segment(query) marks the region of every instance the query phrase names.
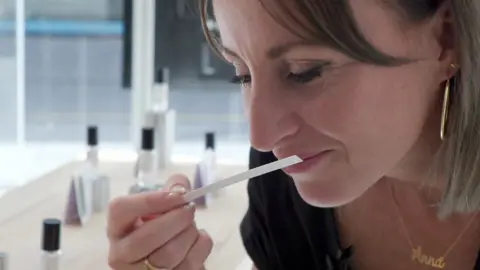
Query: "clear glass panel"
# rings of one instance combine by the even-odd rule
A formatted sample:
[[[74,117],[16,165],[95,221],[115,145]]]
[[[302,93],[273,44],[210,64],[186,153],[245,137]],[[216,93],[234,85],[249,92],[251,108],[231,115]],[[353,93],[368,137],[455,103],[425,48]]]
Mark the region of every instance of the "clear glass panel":
[[[129,92],[122,89],[122,40],[123,34],[122,21],[122,0],[92,0],[74,1],[52,0],[28,0],[27,43],[26,68],[27,140],[31,142],[52,142],[56,143],[73,142],[82,142],[85,137],[85,129],[87,125],[99,125],[100,141],[115,142],[124,142],[130,139],[129,125],[130,113]]]
[[[17,136],[17,78],[16,37],[16,4],[15,0],[0,1],[0,125],[1,129],[0,134],[0,143],[15,143]]]
[[[176,111],[178,115],[177,118],[176,141],[179,143],[192,142],[197,142],[203,146],[203,134],[208,131],[214,131],[217,135],[219,141],[231,143],[243,143],[248,142],[248,126],[244,116],[241,93],[238,86],[233,86],[228,84],[227,80],[223,81],[219,80],[214,82],[199,81],[188,86],[184,85],[180,82],[173,82],[171,91],[171,105]]]
[[[235,74],[234,68],[217,57],[209,47],[206,41],[202,30],[198,13],[188,5],[192,1],[176,1],[177,5],[174,10],[162,6],[162,10],[157,10],[157,44],[169,44],[163,47],[157,45],[157,68],[166,62],[171,71],[170,100],[170,106],[177,112],[175,153],[181,155],[202,157],[204,146],[204,132],[214,131],[217,135],[217,156],[220,160],[227,159],[236,162],[244,162],[248,160],[249,133],[248,124],[244,116],[243,102],[240,87],[229,82]],[[213,20],[208,24],[212,26],[211,30],[215,31],[217,25]],[[165,13],[176,13],[176,17],[169,15]]]
[[[157,42],[156,55],[156,66],[168,65],[171,72],[170,99],[170,105],[177,113],[176,144],[195,142],[198,146],[203,147],[203,134],[207,131],[217,132],[219,144],[228,143],[248,143],[248,126],[244,117],[241,93],[238,85],[233,85],[228,82],[235,74],[234,68],[217,57],[211,50],[205,39],[198,14],[191,5],[192,1],[176,1],[177,6],[161,5],[157,0],[156,37]],[[212,20],[210,24],[214,31],[216,23]]]

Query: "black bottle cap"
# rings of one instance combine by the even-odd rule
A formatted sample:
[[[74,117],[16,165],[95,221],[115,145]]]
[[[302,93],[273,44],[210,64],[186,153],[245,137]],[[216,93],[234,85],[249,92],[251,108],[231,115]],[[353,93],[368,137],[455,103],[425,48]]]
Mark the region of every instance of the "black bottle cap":
[[[98,130],[96,126],[89,126],[87,129],[87,142],[88,146],[97,146],[98,144]]]
[[[146,127],[142,129],[142,136],[141,149],[146,151],[150,151],[154,149],[154,129],[152,128],[146,128]]]
[[[207,132],[205,135],[205,145],[206,149],[210,149],[208,148],[215,150],[215,133],[213,132]]]
[[[42,249],[49,252],[58,251],[60,248],[60,239],[61,225],[61,221],[57,219],[45,219],[43,222],[43,230]]]
[[[156,73],[155,83],[169,83],[169,69],[165,67],[163,68],[159,68]]]

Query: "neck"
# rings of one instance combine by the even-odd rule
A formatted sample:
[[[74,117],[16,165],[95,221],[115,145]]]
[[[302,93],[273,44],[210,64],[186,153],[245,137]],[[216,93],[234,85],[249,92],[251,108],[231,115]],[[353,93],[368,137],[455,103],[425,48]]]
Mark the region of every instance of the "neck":
[[[426,123],[418,139],[400,162],[385,178],[389,180],[396,180],[391,183],[399,187],[406,192],[419,195],[419,199],[425,204],[430,206],[438,203],[442,196],[445,186],[444,176],[439,171],[436,163],[438,159],[440,147],[442,143],[439,135],[440,131],[439,127],[441,111],[441,108],[436,108],[431,115],[432,115]]]

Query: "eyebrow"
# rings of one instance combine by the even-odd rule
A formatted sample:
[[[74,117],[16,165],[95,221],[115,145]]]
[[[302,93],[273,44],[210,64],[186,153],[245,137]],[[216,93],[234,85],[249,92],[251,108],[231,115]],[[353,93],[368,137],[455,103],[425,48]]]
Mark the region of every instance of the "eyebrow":
[[[267,58],[273,60],[278,58],[282,56],[293,49],[297,47],[323,46],[326,44],[312,42],[300,41],[301,42],[296,41],[298,42],[294,42],[278,45],[273,47],[268,50],[266,54]],[[235,52],[231,49],[219,43],[220,51],[236,58],[240,58],[236,52]]]

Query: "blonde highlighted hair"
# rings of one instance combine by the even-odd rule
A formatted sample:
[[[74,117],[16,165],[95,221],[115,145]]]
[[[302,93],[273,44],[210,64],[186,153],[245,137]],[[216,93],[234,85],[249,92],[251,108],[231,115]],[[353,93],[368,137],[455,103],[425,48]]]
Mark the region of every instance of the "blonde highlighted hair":
[[[434,170],[447,179],[445,193],[440,206],[440,215],[444,216],[457,212],[465,213],[480,210],[480,18],[480,1],[474,0],[378,0],[382,3],[398,12],[400,19],[412,23],[417,23],[432,17],[444,3],[449,5],[455,19],[456,37],[456,43],[459,55],[458,63],[460,70],[455,78],[450,95],[450,106],[448,118],[448,130],[440,150],[440,161]],[[279,23],[294,34],[307,39],[318,39],[341,52],[359,61],[383,66],[402,65],[408,59],[399,59],[383,53],[370,44],[359,29],[354,17],[348,0],[323,1],[299,0],[270,1],[258,0]],[[206,38],[218,56],[223,57],[219,49],[219,37],[208,28],[208,15],[209,0],[199,0],[202,23]],[[297,19],[302,15],[302,20]]]

